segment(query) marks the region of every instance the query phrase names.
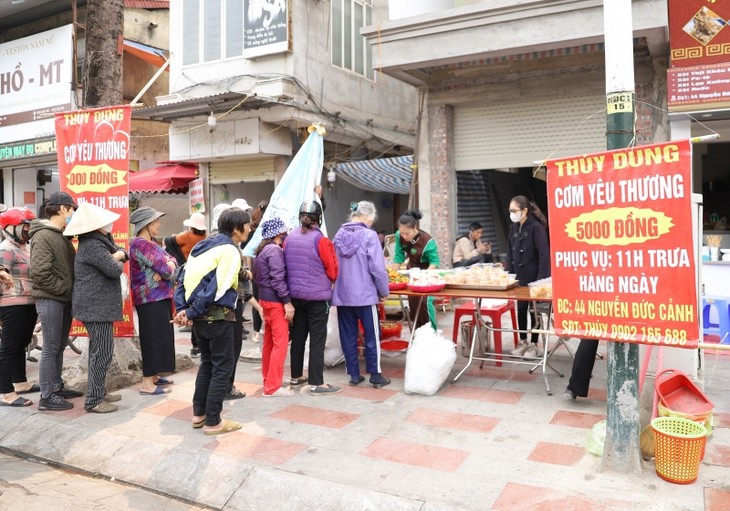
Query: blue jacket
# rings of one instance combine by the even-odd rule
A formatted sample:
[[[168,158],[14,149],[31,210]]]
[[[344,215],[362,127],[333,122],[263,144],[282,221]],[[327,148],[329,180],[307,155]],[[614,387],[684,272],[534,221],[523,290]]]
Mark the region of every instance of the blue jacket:
[[[385,265],[385,260],[378,236],[376,232],[361,222],[351,222],[342,225],[333,240],[337,256],[340,274],[335,282],[332,305],[341,306],[365,306],[379,303],[380,298],[389,296],[388,276]]]
[[[195,319],[205,315],[211,305],[216,305],[235,309],[238,296],[236,290],[238,283],[238,275],[241,264],[241,258],[239,250],[229,236],[222,234],[205,239],[195,245],[178,279],[178,285],[175,292],[175,303],[177,311],[187,310],[186,316],[190,319]]]

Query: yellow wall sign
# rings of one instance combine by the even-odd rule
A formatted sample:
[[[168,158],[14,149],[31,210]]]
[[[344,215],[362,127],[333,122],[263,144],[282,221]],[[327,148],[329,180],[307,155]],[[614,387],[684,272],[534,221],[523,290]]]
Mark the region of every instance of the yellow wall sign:
[[[633,111],[633,92],[621,92],[619,93],[613,93],[607,96],[607,114],[620,113],[629,113]]]
[[[67,185],[68,189],[77,194],[83,191],[90,192],[106,193],[111,188],[126,184],[126,179],[127,171],[114,169],[104,162],[100,164],[91,166],[87,165],[76,165],[68,175],[67,180]]]

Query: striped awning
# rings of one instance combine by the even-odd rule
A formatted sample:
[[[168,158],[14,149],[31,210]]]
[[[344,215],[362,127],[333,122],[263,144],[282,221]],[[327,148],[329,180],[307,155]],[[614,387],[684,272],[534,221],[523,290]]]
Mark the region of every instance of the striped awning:
[[[384,158],[349,162],[336,164],[334,170],[338,178],[342,178],[361,189],[407,195],[410,191],[413,156],[399,156],[401,157]]]

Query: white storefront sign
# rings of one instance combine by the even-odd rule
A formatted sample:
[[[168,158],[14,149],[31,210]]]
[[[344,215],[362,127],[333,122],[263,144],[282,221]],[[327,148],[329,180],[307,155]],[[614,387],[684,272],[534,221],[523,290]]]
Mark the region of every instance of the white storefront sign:
[[[73,72],[73,33],[71,24],[62,27],[19,39],[0,45],[0,128],[34,121],[51,117],[53,113],[70,109],[72,96],[71,87]]]

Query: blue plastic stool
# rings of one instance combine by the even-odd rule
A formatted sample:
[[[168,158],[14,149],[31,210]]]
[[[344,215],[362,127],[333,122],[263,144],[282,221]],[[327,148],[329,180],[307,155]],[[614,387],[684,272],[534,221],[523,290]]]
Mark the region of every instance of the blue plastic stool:
[[[703,335],[714,334],[719,334],[722,344],[730,344],[730,297],[712,296],[707,295],[703,299]],[[710,322],[710,308],[714,306],[718,315],[718,324]]]

